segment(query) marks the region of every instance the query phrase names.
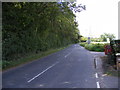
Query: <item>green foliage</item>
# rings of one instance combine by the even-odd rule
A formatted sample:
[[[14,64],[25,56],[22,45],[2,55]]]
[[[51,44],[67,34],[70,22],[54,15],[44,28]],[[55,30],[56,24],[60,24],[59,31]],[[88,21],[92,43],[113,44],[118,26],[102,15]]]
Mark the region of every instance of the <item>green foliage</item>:
[[[4,60],[7,66],[8,62],[5,61],[7,61],[12,62],[10,61],[15,61],[20,58],[25,56],[30,53],[37,53],[41,52],[46,51],[49,49],[65,46],[70,44],[78,42],[78,33],[77,24],[75,21],[75,16],[72,11],[68,6],[68,5],[64,3],[48,2],[41,2],[37,3],[33,2],[23,2],[25,3],[19,2],[3,2],[2,5],[2,13],[3,15],[2,20],[3,20],[2,24],[3,28],[2,31],[2,36],[3,54],[2,59],[4,63]]]
[[[100,38],[91,38],[91,41],[94,42],[102,42],[102,39]]]
[[[87,49],[91,51],[104,52],[104,45],[106,44],[98,44],[100,43],[95,44],[91,43],[92,44],[82,43],[80,45],[85,47]]]
[[[82,42],[82,43],[79,44],[84,47],[87,43],[86,42]]]
[[[98,44],[100,43],[96,44],[89,44],[87,45],[86,43],[85,48],[91,51],[95,51],[102,52],[104,51],[104,44]]]
[[[88,38],[83,36],[80,38],[81,42],[85,42],[89,39]]]
[[[110,41],[115,39],[115,35],[113,34],[107,33],[102,34],[100,37],[102,40],[103,41],[107,41],[107,39],[108,37]]]
[[[44,51],[40,53],[34,54],[36,53],[32,53],[28,55],[26,55],[26,56],[21,58],[17,60],[11,61],[7,61],[3,60],[2,63],[2,67],[4,70],[10,68],[10,67],[14,67],[28,62],[39,59],[52,53],[54,53],[63,49],[67,47],[59,47],[61,48],[51,49],[47,50],[49,51]]]

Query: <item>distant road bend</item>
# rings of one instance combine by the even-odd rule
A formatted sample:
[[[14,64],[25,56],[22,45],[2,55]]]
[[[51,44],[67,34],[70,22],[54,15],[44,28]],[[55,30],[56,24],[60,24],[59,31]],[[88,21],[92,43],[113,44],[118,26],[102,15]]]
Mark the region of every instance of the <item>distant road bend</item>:
[[[93,58],[89,51],[88,51],[82,47],[78,44],[74,44],[65,49],[55,53],[47,56],[41,59],[37,60],[25,65],[20,66],[20,67],[3,72],[3,88],[100,88],[99,82],[96,81],[96,75],[93,60]]]

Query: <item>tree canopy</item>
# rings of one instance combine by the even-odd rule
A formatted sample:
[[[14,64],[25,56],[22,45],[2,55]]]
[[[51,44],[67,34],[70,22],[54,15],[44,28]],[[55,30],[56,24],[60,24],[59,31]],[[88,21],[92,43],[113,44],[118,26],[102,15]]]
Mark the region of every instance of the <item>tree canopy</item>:
[[[107,33],[102,34],[100,37],[102,40],[103,41],[107,41],[107,39],[108,37],[110,41],[115,39],[115,35],[113,34]]]
[[[45,51],[52,48],[55,48],[78,42],[78,36],[79,36],[77,27],[77,23],[75,20],[75,16],[72,11],[71,6],[67,5],[70,3],[61,2],[63,3],[51,2],[7,2],[3,2],[2,5],[2,15],[3,15],[2,19],[3,27],[2,31],[3,39],[2,37],[3,49],[3,60],[15,60],[27,54],[32,53],[38,53],[42,51]]]

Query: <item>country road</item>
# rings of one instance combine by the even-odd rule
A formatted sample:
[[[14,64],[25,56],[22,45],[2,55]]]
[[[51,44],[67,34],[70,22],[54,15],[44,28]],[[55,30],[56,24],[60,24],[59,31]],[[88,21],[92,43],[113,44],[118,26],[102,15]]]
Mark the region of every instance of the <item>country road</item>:
[[[77,44],[74,44],[65,49],[50,55],[38,60],[32,62],[28,64],[20,66],[21,67],[16,68],[3,72],[3,88],[99,88],[101,87],[99,82],[97,81],[97,77],[98,77],[95,71],[94,63],[94,59],[91,53],[87,50]]]

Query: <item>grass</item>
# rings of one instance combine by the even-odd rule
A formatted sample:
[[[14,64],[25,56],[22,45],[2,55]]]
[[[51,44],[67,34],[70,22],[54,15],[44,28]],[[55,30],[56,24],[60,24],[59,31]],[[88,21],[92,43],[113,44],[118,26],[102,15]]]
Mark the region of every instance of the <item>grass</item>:
[[[80,45],[91,51],[102,52],[104,52],[104,45],[106,44],[102,44],[98,43],[94,44],[95,43],[87,44],[85,41],[84,43],[80,43]]]
[[[120,77],[120,71],[118,71],[114,68],[116,68],[116,65],[112,65],[108,64],[108,57],[106,56],[102,56],[104,57],[101,57],[103,65],[102,63],[103,71],[103,73],[108,75],[109,76],[113,76]]]
[[[79,44],[84,47],[87,43],[86,42],[82,42],[82,43]]]
[[[52,49],[42,52],[41,52],[37,54],[33,53],[28,55],[28,56],[20,58],[20,59],[13,61],[3,61],[2,63],[2,67],[3,71],[8,69],[11,68],[22,65],[23,64],[25,64],[35,60],[39,59],[43,57],[51,54],[61,50],[67,47],[69,46],[67,46],[65,47],[58,48],[56,49]]]

